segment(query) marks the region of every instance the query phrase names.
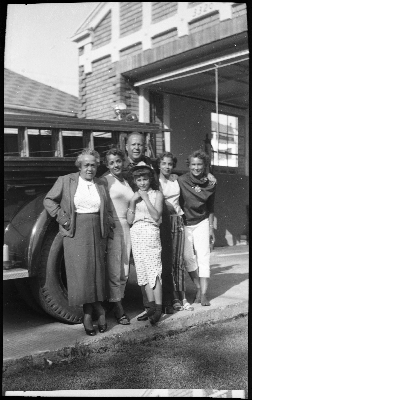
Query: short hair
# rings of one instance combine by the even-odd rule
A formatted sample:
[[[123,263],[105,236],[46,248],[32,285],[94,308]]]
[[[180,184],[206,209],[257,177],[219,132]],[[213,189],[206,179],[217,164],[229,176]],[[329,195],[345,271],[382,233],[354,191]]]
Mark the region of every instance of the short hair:
[[[199,149],[200,150],[193,151],[189,156],[187,159],[187,163],[189,166],[192,158],[197,158],[202,159],[203,162],[206,167],[209,163],[210,158],[203,150]]]
[[[177,158],[170,152],[165,152],[158,156],[157,161],[157,165],[159,169],[161,162],[163,159],[164,158],[171,158],[173,162],[173,168],[175,168],[177,164]]]
[[[134,135],[142,137],[143,141],[143,144],[146,145],[145,135],[139,132],[130,132],[127,136],[126,143],[127,143],[130,137]]]
[[[111,147],[106,153],[105,155],[104,162],[107,166],[108,162],[108,156],[112,155],[117,156],[121,156],[119,157],[123,160],[125,159],[125,155],[123,151],[120,148],[116,147]]]
[[[99,153],[95,150],[90,148],[84,148],[78,156],[75,162],[75,166],[76,165],[78,169],[81,168],[81,164],[82,162],[83,156],[88,155],[94,156],[96,161],[97,166],[99,166],[100,162],[100,157]]]

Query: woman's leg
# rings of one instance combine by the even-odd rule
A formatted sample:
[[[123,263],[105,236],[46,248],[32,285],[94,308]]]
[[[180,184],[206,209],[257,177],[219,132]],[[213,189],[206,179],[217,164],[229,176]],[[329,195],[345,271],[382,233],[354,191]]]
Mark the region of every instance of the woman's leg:
[[[197,290],[195,298],[193,302],[196,303],[200,303],[201,299],[201,290],[200,279],[198,273],[198,269],[197,269],[194,271],[188,272],[190,277],[195,285]]]
[[[207,292],[208,288],[209,278],[205,277],[200,277],[201,293],[201,302],[202,306],[209,306],[210,304],[210,303],[207,297]]]
[[[113,307],[115,317],[118,319],[120,319],[124,314],[124,310],[121,301],[118,301],[114,302],[114,309]]]
[[[92,303],[97,315],[98,315],[98,325],[104,326],[106,323],[105,315],[105,311],[103,307],[102,306],[100,301],[99,301]]]
[[[156,307],[154,293],[149,283],[147,283],[144,287],[146,295],[148,301],[147,303],[149,307],[147,311],[146,312],[145,316],[149,317],[153,315],[155,313]]]
[[[83,323],[85,330],[87,330],[91,331],[94,329],[93,326],[92,314],[93,312],[93,307],[92,303],[85,303],[87,304],[83,304],[83,313],[84,311]]]
[[[145,289],[147,297],[149,302],[151,302],[155,301],[154,293],[152,288],[151,287],[149,283],[148,282],[145,286]]]
[[[186,298],[185,291],[181,291],[181,295],[183,310],[192,311],[194,311],[194,307],[190,305],[190,304]]]
[[[162,311],[162,285],[159,278],[157,276],[154,288],[152,289],[154,298],[155,300],[155,305],[156,309],[154,315],[150,318],[150,322],[153,324],[157,322],[158,322],[161,317]]]
[[[210,303],[207,297],[207,293],[210,274],[210,263],[209,228],[209,224],[208,220],[204,220],[196,226],[196,228],[193,232],[193,238],[194,248],[196,252],[197,263],[199,268],[198,273],[200,279],[201,301],[202,306],[209,306]]]
[[[118,219],[114,219],[115,224],[114,231],[114,235],[113,239],[108,239],[107,250],[107,267],[108,285],[109,303],[113,303],[113,312],[118,321],[124,314],[124,310],[121,302],[124,295],[125,289],[129,274],[129,260],[131,248],[131,239],[129,233],[129,226],[126,221],[126,219]],[[124,324],[128,324],[129,320],[127,319]]]
[[[159,279],[157,276],[155,285],[153,289],[153,290],[155,302],[157,304],[162,304],[162,285]]]
[[[195,228],[190,226],[185,226],[184,245],[184,255],[185,265],[190,277],[195,285],[197,290],[196,296],[194,302],[199,304],[201,295],[200,285],[200,281],[198,273],[198,268],[195,254],[193,248],[194,244],[194,240],[193,233]]]

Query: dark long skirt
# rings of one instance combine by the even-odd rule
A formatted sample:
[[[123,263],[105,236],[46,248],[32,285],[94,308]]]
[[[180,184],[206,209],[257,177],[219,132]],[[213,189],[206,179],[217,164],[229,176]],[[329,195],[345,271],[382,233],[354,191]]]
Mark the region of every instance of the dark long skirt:
[[[100,221],[100,216],[98,213],[94,214],[84,214],[76,213],[76,228],[74,237],[64,237],[63,241],[68,290],[69,305],[73,306],[105,300],[106,296],[105,275],[105,259],[106,239],[101,238]]]
[[[170,280],[172,276],[171,282],[173,287],[169,290],[181,291],[185,291],[185,284],[184,275],[185,271],[183,254],[184,242],[184,225],[182,216],[175,215],[164,218],[163,214],[163,222],[161,227],[162,253],[163,273],[168,275]]]
[[[184,224],[182,216],[170,216],[171,222],[172,248],[172,272],[175,291],[185,291],[185,281],[184,274],[185,272],[183,255],[184,251]]]

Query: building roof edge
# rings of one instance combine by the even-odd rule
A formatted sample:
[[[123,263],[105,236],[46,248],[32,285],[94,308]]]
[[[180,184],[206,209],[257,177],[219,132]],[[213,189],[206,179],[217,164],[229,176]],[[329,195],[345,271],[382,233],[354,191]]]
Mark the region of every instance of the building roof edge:
[[[80,25],[73,35],[71,39],[76,40],[76,37],[79,37],[81,33],[86,33],[86,31],[90,29],[90,23],[100,11],[107,3],[108,2],[100,2],[94,9],[85,19]]]

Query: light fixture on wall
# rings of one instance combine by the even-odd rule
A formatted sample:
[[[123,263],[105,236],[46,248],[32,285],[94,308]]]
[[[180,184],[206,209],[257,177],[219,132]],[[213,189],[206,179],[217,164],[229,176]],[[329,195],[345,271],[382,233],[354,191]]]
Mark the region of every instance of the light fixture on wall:
[[[127,108],[126,104],[122,102],[121,102],[119,103],[118,103],[113,106],[114,112],[117,117],[118,120],[122,121],[131,122],[129,121],[135,122],[139,122],[137,115],[136,113],[130,112]]]

